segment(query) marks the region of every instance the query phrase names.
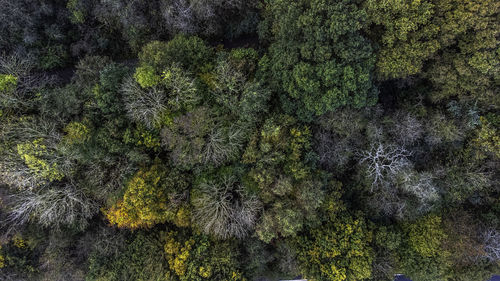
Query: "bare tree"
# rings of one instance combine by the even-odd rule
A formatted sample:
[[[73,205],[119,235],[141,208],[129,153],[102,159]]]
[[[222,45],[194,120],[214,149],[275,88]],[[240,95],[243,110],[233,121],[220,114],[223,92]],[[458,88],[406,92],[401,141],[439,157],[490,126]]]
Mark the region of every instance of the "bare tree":
[[[440,113],[436,113],[431,116],[428,121],[426,125],[426,135],[425,139],[428,144],[432,146],[439,144],[443,142],[450,142],[459,141],[463,139],[464,135],[463,131],[458,128],[455,124],[444,115]]]
[[[22,77],[26,76],[35,68],[36,64],[35,58],[31,55],[22,54],[18,52],[15,52],[9,55],[5,55],[0,56],[0,73],[9,74],[13,75],[17,77]]]
[[[358,153],[359,159],[359,164],[366,166],[366,174],[371,179],[372,191],[377,187],[386,185],[393,181],[402,171],[411,167],[411,164],[408,158],[412,153],[402,147],[392,144],[386,144],[379,142],[378,144],[372,145],[370,149]]]
[[[172,33],[176,33],[180,32],[184,33],[191,34],[195,33],[198,29],[193,9],[193,5],[191,4],[189,0],[176,0],[174,1],[161,1],[162,5],[161,9],[163,18],[165,22],[165,25],[170,27]]]
[[[46,178],[40,175],[39,171],[31,169],[19,151],[19,147],[25,146],[29,150],[34,150],[26,152],[29,157],[36,158],[43,161],[46,165],[45,167],[57,167],[57,171],[64,175],[70,174],[74,169],[76,162],[72,159],[64,156],[57,150],[62,136],[57,130],[55,124],[49,121],[26,117],[5,125],[0,124],[0,137],[5,143],[0,160],[0,182],[16,189],[31,189],[42,186],[48,183]],[[40,146],[33,145],[33,140],[37,140]]]
[[[420,202],[420,207],[421,211],[425,211],[431,207],[432,203],[436,202],[439,198],[439,190],[434,181],[434,176],[429,172],[416,173],[412,171],[409,171],[402,174],[403,182],[401,186],[403,190],[412,194],[418,198]]]
[[[232,237],[240,238],[245,237],[256,222],[258,212],[261,208],[261,203],[256,197],[245,194],[242,186],[238,184],[235,177],[231,176],[225,176],[218,182],[211,181],[202,183],[199,187],[199,194],[193,198],[194,211],[193,222],[199,226],[205,233],[212,234],[220,238],[225,239]]]
[[[484,246],[484,258],[489,261],[491,262],[495,262],[500,260],[500,231],[494,228],[490,227],[489,227],[482,232],[481,236]]]
[[[21,225],[33,221],[45,227],[57,229],[64,225],[73,225],[83,230],[88,224],[88,220],[98,212],[98,206],[81,192],[77,190],[74,186],[68,184],[57,188],[48,188],[34,191],[30,190],[25,190],[13,195],[9,199],[8,211],[6,225]]]
[[[173,111],[177,111],[179,110],[188,108],[198,103],[201,98],[198,91],[197,87],[195,85],[195,81],[190,74],[186,72],[178,65],[174,64],[164,71],[163,76],[163,83],[166,87],[167,91],[168,101],[169,108]]]
[[[33,103],[34,92],[40,88],[55,84],[57,79],[53,76],[50,76],[44,73],[33,73],[33,70],[36,66],[34,57],[30,55],[15,52],[10,55],[0,55],[0,74],[6,74],[13,75],[16,79],[16,86],[14,90],[6,93],[4,92],[0,92],[0,105],[13,109],[25,108]]]
[[[352,151],[352,147],[349,142],[348,138],[339,138],[333,133],[329,131],[325,130],[319,130],[315,135],[315,140],[317,144],[315,147],[319,157],[320,164],[324,167],[330,170],[336,170],[345,166],[350,159],[353,155]]]
[[[141,88],[139,84],[132,78],[127,79],[122,88],[122,91],[125,97],[125,105],[128,114],[132,120],[142,123],[151,128],[155,125],[161,122],[162,115],[167,109],[167,94],[159,88],[155,87],[146,89]]]
[[[142,123],[151,128],[161,123],[165,113],[178,111],[182,109],[189,109],[200,100],[194,80],[178,66],[173,65],[164,72],[163,79],[161,83],[152,87],[145,89],[140,86],[132,77],[126,80],[122,87],[122,92],[125,98],[125,104],[127,112],[131,119]]]
[[[204,162],[213,164],[217,166],[232,158],[236,157],[243,146],[245,139],[245,134],[244,130],[236,125],[232,125],[228,127],[219,127],[213,128],[211,132],[208,134],[203,154]]]
[[[423,134],[423,126],[420,121],[409,113],[399,112],[395,114],[394,119],[395,123],[391,126],[390,131],[393,136],[393,139],[403,146],[413,145]]]
[[[377,255],[375,260],[373,263],[373,276],[379,280],[387,280],[394,277],[394,262],[392,257],[387,253],[382,254],[384,255]]]
[[[374,210],[383,216],[392,217],[399,219],[403,219],[407,212],[408,205],[406,200],[402,200],[398,193],[398,189],[383,189],[373,195],[368,202],[369,206]]]
[[[239,102],[239,96],[242,92],[244,88],[246,80],[244,74],[236,70],[234,66],[229,62],[227,58],[220,59],[215,71],[216,73],[216,79],[215,79],[213,92],[214,92],[216,101],[231,109],[235,109],[238,108]]]

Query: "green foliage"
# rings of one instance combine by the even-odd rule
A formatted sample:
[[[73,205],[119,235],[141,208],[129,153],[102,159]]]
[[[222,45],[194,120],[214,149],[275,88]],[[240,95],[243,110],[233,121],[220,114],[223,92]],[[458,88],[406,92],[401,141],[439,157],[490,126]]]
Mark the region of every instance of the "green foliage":
[[[257,51],[251,48],[238,48],[230,50],[229,58],[231,63],[236,69],[236,70],[245,74],[253,74],[257,70],[257,66],[259,58]]]
[[[477,158],[483,158],[487,155],[492,155],[497,158],[500,158],[500,134],[498,130],[498,125],[492,124],[486,117],[481,117],[481,126],[478,133],[476,138],[472,142],[473,146],[478,148]]]
[[[67,61],[68,57],[68,53],[64,45],[51,45],[46,47],[46,48],[42,50],[42,55],[39,62],[40,68],[47,70],[55,68],[64,66]]]
[[[437,38],[439,27],[433,20],[434,8],[432,1],[385,1],[367,0],[364,5],[369,17],[370,21],[374,26],[371,32],[371,36],[375,37],[381,46],[380,50],[377,57],[377,71],[382,79],[402,78],[419,73],[423,67],[423,63],[440,49],[440,44]]]
[[[234,243],[229,241],[223,242],[212,240],[208,236],[196,234],[187,237],[178,232],[171,231],[166,234],[164,247],[165,255],[169,265],[170,272],[168,276],[169,280],[189,281],[216,280],[228,280],[241,281],[245,280],[239,270],[239,265],[237,252]]]
[[[173,112],[184,110],[190,110],[199,102],[200,98],[200,94],[194,83],[193,79],[190,78],[188,74],[179,67],[175,65],[172,65],[164,70],[162,73],[162,81],[166,88],[169,96],[168,99],[168,104]]]
[[[135,128],[131,129],[130,128],[125,131],[123,138],[125,143],[131,143],[138,146],[143,146],[149,149],[158,150],[161,144],[159,134],[157,130],[149,130],[143,126],[139,124]]]
[[[350,281],[367,279],[371,277],[371,265],[374,258],[373,252],[369,245],[372,234],[367,228],[366,224],[363,218],[354,218],[346,214],[342,214],[334,220],[327,223],[318,228],[311,229],[296,239],[297,256],[303,276],[309,279],[316,280],[333,280],[337,281],[346,280]]]
[[[425,257],[437,256],[441,251],[441,244],[446,236],[442,228],[441,223],[441,218],[437,216],[430,215],[414,223],[407,226],[406,230],[409,236],[409,246],[417,253]]]
[[[0,92],[9,93],[13,91],[17,87],[18,79],[16,76],[9,74],[0,74]]]
[[[73,121],[68,124],[64,129],[65,133],[64,139],[67,143],[72,144],[80,144],[84,143],[90,139],[90,130],[87,125],[83,124],[85,123]]]
[[[168,275],[168,265],[165,259],[162,242],[156,235],[147,234],[143,232],[138,232],[130,238],[122,250],[114,255],[108,257],[100,255],[96,252],[91,253],[89,260],[89,269],[86,276],[86,280],[105,281],[136,280],[146,281],[147,280],[165,280]]]
[[[160,76],[155,74],[155,70],[152,66],[146,65],[148,66],[138,67],[136,70],[134,77],[137,82],[141,87],[145,88],[152,87],[156,85],[161,81],[161,77]]]
[[[199,71],[208,63],[209,63],[212,56],[212,49],[206,45],[203,40],[195,36],[178,35],[168,42],[154,41],[144,46],[139,54],[139,59],[141,66],[151,66],[156,72],[160,72],[171,65],[177,63],[184,69],[195,72]]]
[[[92,91],[96,105],[103,114],[117,114],[124,110],[120,100],[119,90],[123,79],[128,70],[124,67],[120,65],[114,64],[110,64],[100,71],[99,79],[99,83],[95,85]]]
[[[347,105],[357,108],[375,104],[377,92],[372,83],[372,72],[375,61],[369,41],[362,36],[361,32],[367,17],[365,12],[357,7],[355,1],[344,0],[337,3],[332,3],[322,0],[289,2],[280,0],[271,0],[266,2],[264,14],[265,18],[262,29],[268,28],[261,36],[271,41],[268,57],[264,57],[260,64],[265,75],[275,90],[287,92],[288,96],[281,97],[288,103],[298,103],[292,108],[284,108],[292,113],[295,109],[300,117],[305,118],[311,114],[319,115]]]
[[[497,1],[488,0],[484,1],[469,0],[465,1],[448,0],[446,1],[436,1],[436,5],[442,41],[449,47],[443,50],[441,55],[433,62],[425,76],[432,81],[434,86],[431,95],[432,100],[438,101],[456,96],[465,102],[474,102],[486,107],[498,108],[500,101],[498,93],[498,84],[500,57],[498,46],[498,36],[500,28],[497,17],[500,7]]]
[[[402,242],[402,237],[401,233],[396,230],[388,228],[384,226],[379,228],[375,235],[375,244],[380,247],[384,249],[386,249],[390,251],[397,251],[399,248]]]
[[[275,115],[265,121],[261,129],[255,133],[245,151],[242,159],[243,163],[251,165],[251,169],[248,175],[255,185],[261,199],[264,203],[264,211],[261,221],[257,225],[256,232],[261,240],[268,242],[279,236],[292,236],[306,224],[314,224],[316,220],[316,209],[322,200],[321,183],[318,175],[313,176],[310,166],[306,163],[312,156],[310,149],[310,131],[308,127],[298,124],[294,118],[286,115]]]
[[[485,279],[500,269],[500,209],[498,171],[500,155],[499,0],[208,0],[58,1],[0,0],[0,280],[168,280],[172,281],[231,280],[281,280],[302,276],[311,280],[393,280],[396,272],[416,281]]]
[[[261,114],[267,112],[269,107],[268,103],[271,97],[270,92],[261,82],[250,79],[255,70],[257,59],[257,53],[252,49],[234,49],[229,53],[221,52],[219,55],[213,78],[206,82],[211,90],[213,97],[218,104],[222,105],[224,109],[244,122],[255,123],[259,118]]]
[[[141,72],[145,69],[150,69],[150,66],[138,68],[135,76],[137,81],[141,87],[138,86],[136,82],[131,79],[127,80],[123,86],[122,91],[125,97],[125,105],[129,116],[134,120],[142,123],[150,128],[160,128],[166,125],[170,125],[172,121],[173,115],[182,113],[193,109],[201,100],[201,96],[194,79],[177,65],[173,64],[163,70],[161,75],[157,75],[152,73],[145,74]]]
[[[85,19],[85,15],[83,11],[80,8],[79,10],[78,4],[79,4],[78,0],[68,0],[66,6],[71,13],[70,19],[72,23],[76,24],[80,24],[84,23]]]
[[[413,223],[404,225],[403,229],[405,233],[407,246],[399,253],[401,270],[410,278],[423,281],[445,279],[447,278],[449,262],[447,260],[449,253],[443,249],[443,243],[446,237],[441,220],[441,216],[429,215],[420,219]]]
[[[1,276],[15,276],[18,278],[29,279],[35,278],[39,270],[39,249],[36,248],[38,242],[28,238],[17,234],[5,241],[4,240],[0,246],[0,272]]]

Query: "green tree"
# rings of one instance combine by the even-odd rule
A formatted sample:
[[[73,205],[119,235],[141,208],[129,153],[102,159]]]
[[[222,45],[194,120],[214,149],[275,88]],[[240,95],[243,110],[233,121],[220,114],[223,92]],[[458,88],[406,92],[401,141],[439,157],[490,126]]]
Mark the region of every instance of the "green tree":
[[[197,73],[208,64],[213,56],[213,52],[211,48],[207,46],[203,40],[195,36],[178,35],[168,42],[155,41],[151,42],[144,46],[139,54],[140,67],[151,67],[157,74],[161,74],[163,70],[171,65],[176,63],[186,70]],[[147,72],[153,74],[149,69]]]
[[[168,263],[170,271],[166,276],[168,280],[190,281],[215,280],[228,280],[241,281],[245,280],[242,275],[238,258],[238,250],[235,245],[234,241],[220,241],[214,240],[207,236],[194,233],[190,235],[189,232],[183,232],[169,231],[164,238],[165,243],[164,245],[165,257]]]
[[[298,236],[296,240],[297,256],[303,276],[309,279],[315,280],[350,281],[367,279],[371,277],[372,264],[374,257],[373,249],[369,246],[372,238],[372,234],[362,217],[355,218],[347,214],[340,214],[334,220],[330,221],[318,228],[309,229],[302,235]]]
[[[311,136],[309,128],[300,124],[292,117],[285,115],[273,115],[265,121],[262,127],[252,137],[243,155],[242,162],[251,166],[248,176],[252,182],[251,186],[255,186],[264,205],[264,209],[261,221],[257,224],[256,231],[260,239],[267,242],[280,236],[293,236],[305,226],[317,222],[316,211],[322,199],[322,182],[320,173],[316,174],[312,172],[311,165],[314,158],[311,148]]]
[[[88,271],[86,274],[86,280],[93,280],[98,281],[105,280],[109,281],[132,280],[138,280],[142,281],[151,280],[165,280],[168,273],[168,266],[163,249],[162,239],[156,234],[149,234],[139,231],[132,235],[117,252],[111,255],[102,255],[97,248],[90,254]]]
[[[429,69],[424,76],[433,82],[434,87],[430,97],[435,101],[456,97],[465,102],[473,102],[485,108],[499,108],[500,100],[498,92],[500,57],[499,48],[500,44],[498,38],[500,27],[497,16],[500,10],[500,4],[493,0],[469,0],[463,1],[448,0],[444,1],[435,1],[438,25],[440,29],[440,40],[442,45],[448,48],[442,49],[442,54],[430,63]]]
[[[421,70],[425,61],[440,49],[440,43],[438,39],[439,26],[433,21],[434,12],[434,4],[428,0],[421,1],[405,0],[401,1],[397,0],[386,0],[382,1],[368,0],[363,4],[366,10],[372,27],[369,31],[370,35],[380,44],[381,48],[377,55],[377,72],[382,79],[402,78],[419,73]]]
[[[410,278],[420,281],[440,280],[448,278],[448,270],[449,264],[448,257],[449,253],[443,249],[443,244],[447,236],[443,228],[441,217],[434,215],[427,215],[412,223],[407,223],[403,225],[403,231],[405,235],[405,245],[399,253],[400,265],[400,270],[406,274]]]
[[[320,115],[324,113],[346,105],[358,108],[376,103],[377,91],[372,82],[372,72],[375,61],[371,45],[361,34],[361,30],[365,24],[367,17],[366,13],[356,5],[356,1],[346,0],[331,2],[323,0],[305,1],[296,1],[270,0],[265,2],[264,21],[261,26],[261,38],[271,42],[268,54],[260,62],[261,70],[276,91],[280,92],[284,91],[287,95],[282,96],[283,107],[290,113],[296,111],[301,118],[309,119],[313,115]]]

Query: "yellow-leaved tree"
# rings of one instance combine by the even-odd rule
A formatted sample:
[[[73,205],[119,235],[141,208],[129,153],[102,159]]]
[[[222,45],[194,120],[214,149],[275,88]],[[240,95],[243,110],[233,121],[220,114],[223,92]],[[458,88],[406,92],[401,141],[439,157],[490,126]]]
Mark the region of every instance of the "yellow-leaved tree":
[[[126,184],[125,191],[123,198],[114,204],[109,210],[105,211],[107,217],[110,223],[121,227],[132,228],[151,227],[156,224],[169,221],[179,226],[188,226],[190,222],[190,213],[188,208],[184,201],[186,195],[185,191],[188,186],[188,182],[184,176],[175,170],[171,170],[167,171],[166,167],[156,164],[151,167],[139,170]]]

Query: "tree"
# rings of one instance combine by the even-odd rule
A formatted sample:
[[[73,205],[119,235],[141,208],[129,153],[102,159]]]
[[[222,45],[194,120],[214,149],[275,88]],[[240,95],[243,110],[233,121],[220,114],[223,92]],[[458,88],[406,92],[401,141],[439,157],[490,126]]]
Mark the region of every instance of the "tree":
[[[143,89],[134,80],[130,78],[123,85],[122,91],[125,99],[126,110],[130,118],[135,121],[145,125],[150,128],[157,127],[168,121],[169,115],[167,104],[167,95],[162,90],[157,87],[148,89]]]
[[[219,52],[216,66],[212,79],[205,79],[216,102],[220,105],[229,113],[237,117],[242,121],[251,125],[260,119],[262,113],[266,113],[269,107],[268,103],[271,97],[270,92],[262,83],[253,77],[257,64],[257,55],[256,50],[250,49],[233,49],[230,53],[223,52]]]
[[[439,112],[436,112],[428,117],[426,126],[426,135],[425,139],[427,143],[433,146],[443,143],[457,142],[463,140],[464,134],[456,124],[455,124],[454,120],[447,119],[445,115]]]
[[[168,221],[172,222],[180,226],[188,226],[190,213],[187,207],[184,203],[186,196],[185,190],[188,186],[188,182],[184,175],[175,170],[167,172],[165,167],[155,164],[149,168],[140,170],[126,183],[126,187],[123,199],[118,201],[108,210],[105,213],[110,223],[115,224],[119,227],[135,228],[144,227],[151,227],[156,224]]]
[[[14,91],[17,86],[17,84],[18,78],[15,76],[11,74],[0,74],[0,92],[4,93],[8,93]]]
[[[204,181],[193,191],[193,195],[191,200],[194,208],[193,213],[193,222],[202,230],[207,234],[211,234],[219,238],[226,239],[231,237],[242,238],[246,236],[253,227],[257,219],[257,215],[261,208],[261,203],[254,195],[250,195],[245,189],[237,180],[234,175],[223,175],[215,180]]]
[[[309,279],[320,280],[332,280],[336,281],[347,280],[363,280],[371,277],[372,264],[374,257],[373,252],[369,245],[371,241],[371,233],[367,228],[365,221],[361,218],[354,218],[346,214],[341,214],[334,221],[330,221],[318,228],[309,229],[305,234],[297,237],[295,247],[297,247],[297,256],[303,276]]]
[[[394,139],[400,144],[404,146],[409,146],[413,145],[423,136],[424,130],[422,122],[410,113],[405,113],[401,111],[395,114],[394,119],[394,124],[392,124],[390,132]]]
[[[132,117],[143,114],[142,111],[146,111],[148,107],[159,108],[164,111],[155,110],[159,112],[157,115],[168,109],[172,113],[184,110],[191,110],[201,99],[200,94],[195,85],[195,80],[191,78],[189,74],[184,71],[177,65],[174,64],[165,68],[160,76],[148,77],[155,74],[144,74],[142,68],[136,68],[135,80],[144,90],[139,89],[131,80],[125,84],[122,90],[127,100],[127,106]]]
[[[383,187],[393,180],[403,171],[411,166],[408,156],[410,156],[410,152],[399,146],[391,144],[385,144],[380,142],[380,143],[371,146],[371,148],[360,153],[359,157],[360,157],[359,163],[362,165],[366,165],[366,173],[371,182],[372,191],[381,186]]]
[[[47,146],[43,144],[44,140],[43,138],[39,138],[29,142],[17,144],[17,152],[24,161],[26,165],[32,172],[35,176],[39,178],[43,181],[48,181],[50,182],[63,179],[64,175],[60,170],[57,163],[48,161],[43,159],[43,158],[52,156],[47,150]]]
[[[102,69],[99,73],[99,83],[94,86],[92,90],[94,97],[94,101],[96,106],[104,115],[108,115],[115,116],[121,113],[123,110],[122,102],[120,96],[119,90],[125,75],[128,71],[128,69],[122,65],[112,63]]]
[[[197,73],[199,71],[209,62],[213,55],[211,48],[207,46],[203,40],[195,36],[178,35],[168,42],[155,41],[151,42],[144,46],[139,54],[140,67],[152,67],[157,75],[173,64],[178,64],[183,69],[188,71]]]
[[[85,276],[87,280],[110,280],[114,281],[125,280],[139,280],[143,281],[150,280],[160,280],[165,279],[168,274],[168,265],[163,248],[163,244],[160,235],[156,234],[149,234],[139,231],[132,234],[125,242],[118,253],[110,255],[99,255],[99,251],[96,249],[90,254],[89,261],[89,269]]]
[[[338,110],[334,112],[323,115],[317,121],[318,125],[315,131],[313,147],[318,155],[321,167],[335,174],[340,174],[350,167],[348,164],[355,156],[355,151],[361,147],[364,136],[363,134],[366,127],[366,121],[362,114],[362,110],[355,110],[346,108]]]
[[[265,76],[272,85],[275,91],[283,91],[287,94],[281,97],[284,109],[289,113],[296,111],[299,117],[310,120],[312,115],[319,115],[346,105],[358,108],[374,104],[378,93],[372,82],[372,72],[375,62],[370,43],[361,35],[361,31],[366,21],[366,13],[357,6],[355,1],[345,0],[333,3],[322,0],[289,2],[280,0],[271,0],[266,2],[264,14],[265,19],[261,26],[261,38],[270,41],[269,53],[261,60],[260,65]]]
[[[280,236],[286,237],[293,236],[306,225],[314,225],[317,221],[316,211],[322,200],[323,195],[322,186],[324,185],[323,176],[320,172],[313,174],[310,168],[314,158],[311,149],[311,134],[309,128],[299,123],[292,117],[285,115],[273,115],[265,121],[263,125],[252,137],[243,155],[243,163],[250,165],[251,169],[248,175],[258,192],[260,198],[264,204],[263,214],[255,230],[262,241],[267,242]]]
[[[472,146],[477,149],[477,158],[484,158],[489,155],[492,155],[493,157],[500,158],[500,133],[499,133],[496,125],[500,122],[500,118],[496,115],[489,115],[490,118],[484,117],[480,117],[481,125],[480,129],[478,131],[477,136],[472,142]]]
[[[246,138],[248,130],[244,126],[237,123],[232,123],[222,118],[227,116],[220,116],[210,108],[204,106],[200,106],[185,114],[175,117],[170,125],[163,128],[161,132],[162,144],[167,150],[171,151],[170,157],[176,165],[185,169],[189,169],[200,164],[218,166],[235,159],[239,156]]]
[[[192,280],[196,281],[209,280],[230,280],[241,281],[246,280],[243,276],[240,270],[240,265],[238,252],[235,243],[230,240],[226,241],[218,241],[210,238],[209,236],[186,232],[168,231],[164,237],[164,249],[165,257],[168,263],[169,273],[166,277],[173,280],[185,281]]]
[[[438,37],[439,27],[433,20],[435,11],[433,1],[385,1],[367,0],[364,4],[372,29],[369,29],[370,34],[381,46],[380,50],[377,55],[377,72],[382,79],[402,78],[419,73],[423,67],[423,63],[439,50],[440,44]],[[377,26],[382,26],[382,28],[377,28]]]
[[[167,150],[171,151],[170,157],[176,166],[186,169],[192,168],[193,166],[203,162],[203,150],[205,142],[205,138],[214,126],[213,113],[207,107],[198,107],[192,111],[174,118],[171,125],[163,128],[161,132],[162,140],[162,144]]]
[[[189,34],[198,34],[210,37],[220,35],[225,31],[227,32],[228,26],[232,25],[234,17],[241,21],[242,17],[254,10],[257,5],[257,1],[225,0],[216,0],[208,2],[203,1],[181,0],[166,2],[161,2],[160,6],[162,19],[165,26],[169,28],[168,32],[172,34],[182,33]]]
[[[15,194],[9,199],[9,209],[7,217],[8,224],[15,226],[25,224],[32,221],[37,223],[46,228],[59,229],[63,226],[75,228],[81,230],[85,229],[88,225],[88,221],[99,211],[97,205],[93,200],[77,189],[77,187],[69,185],[64,185],[57,188],[48,188],[35,191],[29,190],[25,190]]]
[[[499,72],[498,37],[499,27],[497,15],[500,10],[500,6],[497,1],[485,0],[478,1],[474,0],[462,1],[448,0],[446,1],[434,1],[440,30],[440,39],[443,45],[448,47],[442,50],[442,54],[430,63],[429,70],[423,75],[432,82],[434,87],[430,95],[432,100],[437,101],[457,97],[463,102],[475,103],[485,108],[498,108],[500,101],[498,97],[498,78]]]
[[[492,262],[500,260],[500,232],[496,229],[490,227],[482,231],[481,236],[482,241],[484,245],[484,256],[488,261]]]
[[[482,241],[479,229],[481,228],[471,215],[470,213],[459,209],[450,216],[443,220],[444,230],[448,234],[444,242],[443,247],[446,251],[450,252],[450,260],[452,261],[454,269],[460,271],[460,268],[480,264],[481,257],[484,255],[484,245]]]
[[[449,253],[443,250],[443,246],[447,235],[444,231],[442,223],[441,217],[434,215],[427,215],[412,223],[403,224],[403,230],[405,234],[405,245],[399,255],[401,269],[409,277],[418,280],[426,281],[444,279],[448,278],[448,270],[449,264],[448,257]]]
[[[74,162],[65,158],[58,152],[57,147],[61,140],[61,136],[57,130],[54,123],[47,120],[43,120],[32,116],[23,116],[21,117],[10,117],[0,124],[0,133],[2,137],[2,142],[0,151],[2,154],[1,162],[0,179],[3,184],[20,190],[27,189],[35,189],[53,182],[58,182],[71,173],[74,167]]]
[[[207,136],[205,146],[203,150],[203,159],[204,163],[218,166],[223,164],[229,160],[237,159],[241,152],[247,131],[246,128],[240,128],[243,126],[235,125],[231,125],[227,127],[217,126],[212,129]]]

